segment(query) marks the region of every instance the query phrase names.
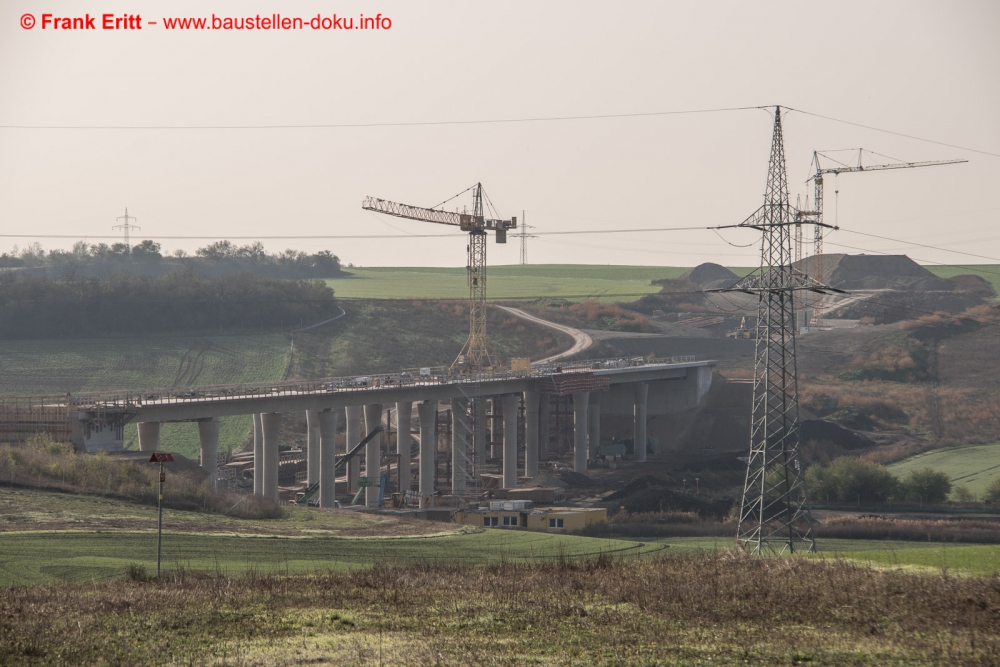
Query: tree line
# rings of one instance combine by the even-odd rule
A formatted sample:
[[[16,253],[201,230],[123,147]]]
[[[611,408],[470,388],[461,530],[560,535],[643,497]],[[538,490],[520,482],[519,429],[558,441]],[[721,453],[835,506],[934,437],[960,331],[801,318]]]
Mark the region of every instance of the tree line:
[[[899,478],[884,466],[858,458],[846,456],[837,458],[825,466],[816,465],[809,468],[806,474],[806,486],[811,502],[819,504],[883,504],[891,501],[918,504],[939,504],[948,500],[950,494],[956,502],[967,502],[981,501],[991,503],[1000,503],[1000,474],[995,478],[987,489],[982,498],[975,498],[967,487],[961,486],[954,488],[947,474],[928,468],[910,471],[906,476]]]
[[[219,241],[197,249],[193,255],[179,249],[168,255],[164,253],[161,244],[148,239],[134,245],[76,242],[69,251],[57,249],[47,251],[37,242],[20,249],[16,246],[9,252],[0,254],[0,268],[17,269],[46,275],[63,280],[73,280],[123,271],[144,275],[158,275],[188,269],[210,276],[247,272],[275,278],[330,278],[342,275],[340,259],[329,250],[322,250],[312,254],[290,249],[270,254],[260,241],[240,246],[227,240]]]
[[[155,277],[116,272],[106,277],[69,281],[14,271],[0,272],[0,339],[74,338],[163,333],[218,334],[269,332],[292,329],[331,318],[339,312],[333,290],[322,281],[276,279],[245,272],[210,278],[191,270],[168,273]]]

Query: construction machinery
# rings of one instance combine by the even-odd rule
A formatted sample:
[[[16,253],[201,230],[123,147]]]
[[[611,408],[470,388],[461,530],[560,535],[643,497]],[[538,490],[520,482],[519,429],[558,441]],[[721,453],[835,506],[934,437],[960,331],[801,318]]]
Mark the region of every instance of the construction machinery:
[[[379,423],[361,441],[342,457],[338,457],[335,464],[334,477],[343,470],[349,461],[359,452],[378,434],[384,431],[384,427]],[[320,485],[318,481],[308,487],[296,501],[300,505],[307,505],[309,500],[319,491]]]
[[[902,169],[965,163],[964,159],[911,162],[895,162],[864,165],[863,158],[866,153],[879,158],[889,157],[859,147],[857,151],[857,164],[848,164],[837,160],[822,152],[814,151],[811,167],[815,165],[815,173],[808,178],[806,183],[814,182],[814,195],[813,208],[809,210],[802,210],[797,207],[794,215],[796,248],[796,260],[801,259],[800,247],[802,241],[801,224],[810,224],[814,225],[813,272],[812,278],[821,283],[825,280],[822,257],[824,227],[830,227],[824,224],[823,204],[824,200],[824,176],[828,174],[838,175],[848,173]],[[814,308],[813,325],[822,325],[822,311],[818,302]],[[820,158],[836,164],[826,168],[821,165]],[[807,195],[806,209],[809,208]],[[852,152],[856,149],[846,149]]]
[[[362,209],[408,219],[455,226],[469,233],[467,266],[470,306],[469,338],[451,367],[452,374],[476,371],[491,371],[501,366],[499,359],[488,341],[486,328],[486,288],[487,284],[486,237],[488,231],[496,231],[496,243],[506,243],[507,231],[517,227],[517,218],[503,219],[486,217],[484,207],[487,206],[496,213],[483,191],[482,184],[478,183],[433,208],[423,208],[370,197],[365,198]],[[439,209],[442,205],[469,191],[473,192],[473,212],[451,212]]]

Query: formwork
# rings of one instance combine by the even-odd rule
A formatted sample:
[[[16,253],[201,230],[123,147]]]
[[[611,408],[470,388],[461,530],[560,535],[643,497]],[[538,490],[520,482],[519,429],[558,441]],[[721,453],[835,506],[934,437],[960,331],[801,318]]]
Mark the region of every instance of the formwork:
[[[47,434],[56,441],[69,442],[73,440],[69,422],[69,407],[66,395],[50,395],[48,396],[14,397],[0,397],[0,442],[22,442],[37,434]]]

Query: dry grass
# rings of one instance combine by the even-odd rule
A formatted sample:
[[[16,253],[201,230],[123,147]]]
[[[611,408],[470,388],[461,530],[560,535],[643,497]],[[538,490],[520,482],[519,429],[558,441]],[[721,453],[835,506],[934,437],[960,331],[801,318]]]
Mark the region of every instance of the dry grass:
[[[0,591],[0,664],[159,664],[163,663],[257,665],[324,663],[359,665],[378,662],[416,665],[521,664],[602,665],[767,663],[772,664],[1000,664],[1000,589],[995,578],[932,576],[871,569],[843,562],[795,558],[757,559],[729,552],[658,560],[620,562],[607,558],[581,563],[565,561],[544,565],[377,567],[349,573],[309,577],[195,577],[179,572],[159,582],[144,582],[144,572],[132,570],[131,581],[81,586],[10,588]]]

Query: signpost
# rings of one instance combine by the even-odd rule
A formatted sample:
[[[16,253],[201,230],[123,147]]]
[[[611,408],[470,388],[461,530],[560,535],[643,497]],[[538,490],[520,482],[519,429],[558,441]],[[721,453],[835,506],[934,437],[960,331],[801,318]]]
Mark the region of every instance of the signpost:
[[[158,523],[157,546],[157,558],[156,577],[160,578],[161,568],[162,521],[163,485],[165,481],[165,474],[163,466],[164,462],[173,462],[173,456],[169,453],[153,452],[149,461],[153,463],[159,463],[158,502]]]

